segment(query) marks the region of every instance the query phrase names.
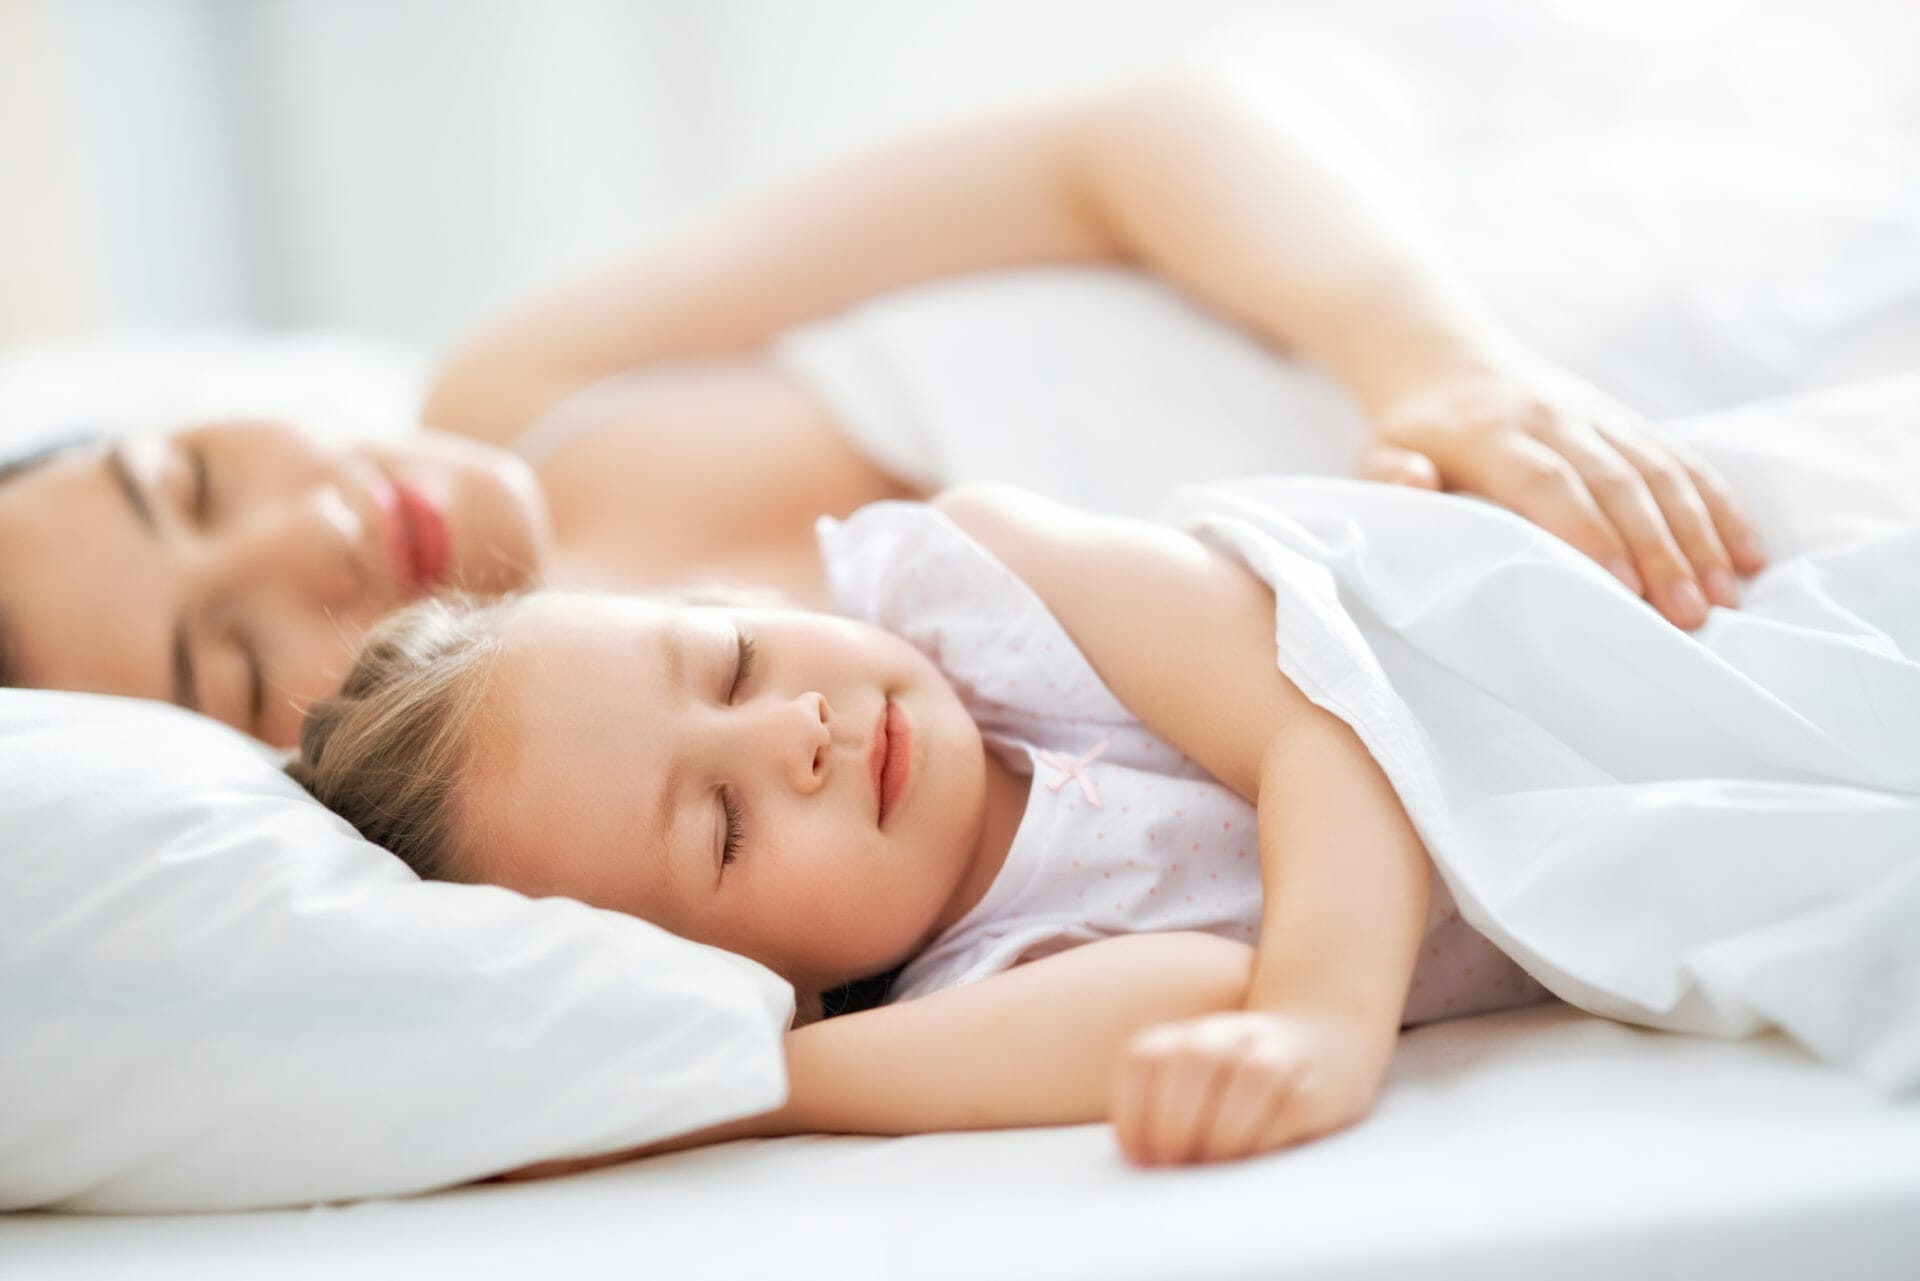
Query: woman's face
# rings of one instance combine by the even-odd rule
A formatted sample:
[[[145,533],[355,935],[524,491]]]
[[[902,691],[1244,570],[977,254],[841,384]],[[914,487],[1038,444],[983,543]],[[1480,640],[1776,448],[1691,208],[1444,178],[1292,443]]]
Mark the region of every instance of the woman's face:
[[[0,614],[11,640],[18,684],[162,699],[194,708],[278,746],[294,744],[306,704],[339,688],[365,628],[408,599],[448,588],[490,594],[523,588],[536,579],[547,553],[548,525],[541,493],[529,469],[512,454],[464,439],[427,432],[394,444],[322,442],[280,422],[213,422],[67,454],[0,485]]]
[[[980,852],[985,806],[985,752],[977,727],[938,668],[903,639],[861,623],[801,610],[678,606],[621,596],[544,594],[528,598],[502,623],[500,655],[490,673],[474,760],[460,804],[461,878],[505,885],[532,896],[561,895],[640,917],[685,937],[752,958],[814,992],[887,970],[917,950],[952,916]]]

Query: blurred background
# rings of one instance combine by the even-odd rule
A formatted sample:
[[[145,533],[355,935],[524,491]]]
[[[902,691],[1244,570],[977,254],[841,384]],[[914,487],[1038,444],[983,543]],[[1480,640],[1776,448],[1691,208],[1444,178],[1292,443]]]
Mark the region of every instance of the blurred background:
[[[1581,307],[1585,326],[1630,296],[1640,325],[1663,280],[1687,280],[1686,305],[1722,308],[1715,324],[1750,325],[1749,314],[1874,318],[1841,336],[1774,327],[1763,340],[1841,343],[1828,377],[1920,361],[1920,100],[1920,5],[1908,0],[1168,0],[49,0],[0,0],[0,122],[7,194],[0,208],[0,344],[187,329],[335,329],[430,350],[527,288],[672,234],[712,210],[859,145],[930,120],[1017,99],[1063,94],[1185,59],[1323,94],[1384,161],[1486,288],[1550,330],[1558,307]]]

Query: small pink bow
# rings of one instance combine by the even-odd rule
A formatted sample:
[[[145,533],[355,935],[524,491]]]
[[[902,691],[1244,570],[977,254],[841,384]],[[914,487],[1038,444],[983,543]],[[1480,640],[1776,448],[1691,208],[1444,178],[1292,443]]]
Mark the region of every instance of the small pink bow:
[[[1101,804],[1095,784],[1082,772],[1083,768],[1104,752],[1110,745],[1111,738],[1104,738],[1089,751],[1077,759],[1067,757],[1063,754],[1046,751],[1036,751],[1035,756],[1043,763],[1052,768],[1062,771],[1061,776],[1048,784],[1050,790],[1056,792],[1070,780],[1078,780],[1090,805],[1095,808],[1100,808]]]

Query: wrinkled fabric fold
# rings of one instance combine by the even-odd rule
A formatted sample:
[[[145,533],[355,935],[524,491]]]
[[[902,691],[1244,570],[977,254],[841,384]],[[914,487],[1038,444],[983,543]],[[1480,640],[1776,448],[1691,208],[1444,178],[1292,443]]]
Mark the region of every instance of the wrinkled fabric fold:
[[[1515,515],[1478,500],[1338,480],[1258,478],[1182,490],[1166,516],[1241,560],[1275,589],[1278,666],[1315,701],[1351,724],[1393,782],[1468,922],[1562,998],[1600,1015],[1656,1028],[1736,1038],[1775,1026],[1813,1052],[1901,1093],[1920,1089],[1920,529],[1890,524],[1780,560],[1749,584],[1741,611],[1718,610],[1698,633],[1680,632],[1574,549]]]

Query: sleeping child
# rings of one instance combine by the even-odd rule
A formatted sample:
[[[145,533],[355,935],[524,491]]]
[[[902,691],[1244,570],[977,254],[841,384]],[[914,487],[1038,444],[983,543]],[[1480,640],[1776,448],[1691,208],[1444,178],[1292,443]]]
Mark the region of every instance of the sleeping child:
[[[340,694],[312,708],[292,772],[315,795],[424,876],[577,898],[758,961],[794,984],[800,1014],[786,1042],[791,1095],[781,1109],[649,1148],[803,1131],[887,1133],[1110,1120],[1125,1156],[1147,1166],[1236,1159],[1310,1140],[1361,1120],[1375,1104],[1401,1028],[1563,996],[1593,1011],[1654,1026],[1738,1036],[1772,1025],[1900,1089],[1917,1083],[1913,1033],[1874,985],[1919,975],[1908,926],[1874,934],[1864,904],[1892,917],[1920,902],[1920,668],[1894,642],[1867,658],[1848,626],[1825,627],[1789,592],[1770,615],[1764,595],[1694,638],[1673,628],[1566,545],[1486,503],[1353,482],[1269,479],[1193,490],[1166,525],[1084,514],[1014,490],[965,489],[926,504],[882,503],[820,528],[835,614],[721,593],[670,598],[536,593],[494,602],[422,603],[376,628]],[[885,1004],[823,1020],[821,995],[885,975]],[[1880,602],[1910,633],[1920,628],[1911,591]],[[1846,840],[1845,858],[1807,858],[1801,840]],[[1918,565],[1911,536],[1868,566]]]

